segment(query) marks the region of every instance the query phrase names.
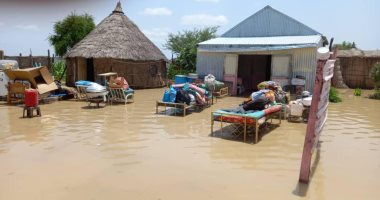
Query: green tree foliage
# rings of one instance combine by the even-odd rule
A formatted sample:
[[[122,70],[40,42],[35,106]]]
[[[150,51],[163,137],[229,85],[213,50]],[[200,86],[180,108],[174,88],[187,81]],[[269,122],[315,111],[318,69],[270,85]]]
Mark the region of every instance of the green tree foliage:
[[[375,87],[378,88],[379,88],[380,82],[380,62],[377,62],[371,69],[370,73],[370,77],[372,78],[375,83]]]
[[[165,45],[165,48],[170,50],[177,56],[175,65],[179,66],[179,68],[183,68],[183,70],[190,71],[195,71],[196,58],[197,50],[197,44],[199,43],[216,37],[216,34],[218,27],[209,27],[201,29],[187,30],[180,32],[176,34],[169,34],[168,38]]]
[[[339,50],[349,50],[353,48],[357,48],[355,42],[350,43],[352,42],[350,42],[344,41],[340,44],[333,45]]]
[[[52,64],[52,72],[55,79],[56,80],[58,80],[62,75],[62,79],[65,80],[66,74],[65,72],[64,74],[65,66],[65,62],[61,60],[57,61]]]
[[[380,99],[380,62],[378,62],[372,67],[370,72],[370,76],[373,80],[375,83],[375,93],[371,95],[370,94],[370,98],[375,99]]]
[[[92,16],[87,14],[77,15],[73,12],[64,19],[55,23],[54,26],[54,34],[49,36],[49,41],[54,47],[57,55],[62,56],[71,48],[82,39],[95,28],[94,20]]]

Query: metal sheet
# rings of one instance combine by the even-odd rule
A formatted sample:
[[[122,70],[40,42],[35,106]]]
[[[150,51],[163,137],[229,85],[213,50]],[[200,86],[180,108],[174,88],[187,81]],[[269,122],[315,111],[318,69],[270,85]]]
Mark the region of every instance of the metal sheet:
[[[274,9],[267,5],[266,7],[246,19],[222,35],[224,37],[258,37],[273,36],[296,35],[312,35],[321,34],[316,31],[296,20]]]
[[[247,46],[256,45],[254,46],[263,45],[291,45],[308,44],[312,44],[317,45],[321,39],[321,35],[308,35],[306,36],[287,36],[265,37],[221,37],[212,39],[199,43],[200,48],[201,47],[211,45],[238,45]]]
[[[223,80],[224,72],[225,53],[204,53],[198,52],[197,57],[197,62],[196,66],[197,70],[197,74],[201,77],[209,74],[213,74],[216,78],[218,80]]]

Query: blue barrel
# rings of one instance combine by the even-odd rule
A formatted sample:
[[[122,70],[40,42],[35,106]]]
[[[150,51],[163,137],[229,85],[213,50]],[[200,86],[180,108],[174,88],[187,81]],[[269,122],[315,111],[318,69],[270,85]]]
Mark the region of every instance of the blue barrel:
[[[187,82],[192,83],[196,80],[196,78],[190,77],[188,76],[187,78]]]
[[[189,73],[187,77],[187,79],[189,83],[193,83],[197,78],[198,80],[198,74],[193,73]]]
[[[176,75],[175,78],[175,84],[182,84],[188,82],[187,77],[188,76],[180,75]]]

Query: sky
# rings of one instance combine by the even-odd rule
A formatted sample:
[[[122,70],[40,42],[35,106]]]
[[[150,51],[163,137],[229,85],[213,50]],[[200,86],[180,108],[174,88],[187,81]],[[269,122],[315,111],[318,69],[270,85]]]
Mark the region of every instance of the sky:
[[[163,47],[169,33],[176,33],[180,31],[209,26],[219,26],[218,35],[222,34],[246,18],[268,5],[290,16],[328,37],[335,37],[335,44],[344,41],[354,41],[359,48],[366,50],[380,49],[380,0],[320,0],[316,1],[302,0],[121,0],[124,12],[165,54],[169,59],[172,53]],[[55,49],[48,42],[48,36],[53,33],[53,24],[73,12],[80,14],[87,13],[93,15],[96,25],[111,13],[114,9],[118,0],[0,0],[0,49],[4,50],[6,55],[17,55],[21,53],[28,56],[31,50],[33,55],[46,55],[49,48],[53,54]]]

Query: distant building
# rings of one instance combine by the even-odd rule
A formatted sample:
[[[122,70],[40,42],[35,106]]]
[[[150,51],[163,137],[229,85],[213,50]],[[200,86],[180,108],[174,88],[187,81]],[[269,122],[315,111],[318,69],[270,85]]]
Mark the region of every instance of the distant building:
[[[293,77],[297,76],[302,76],[306,78],[306,90],[312,91],[315,79],[316,63],[316,56],[317,48],[321,47],[323,43],[322,34],[316,31],[296,20],[276,10],[269,6],[266,7],[246,19],[225,33],[220,37],[203,42],[198,45],[197,62],[197,73],[200,75],[214,74],[217,79],[231,82],[233,95],[237,95],[238,82],[241,82],[245,89],[249,91],[255,90],[258,83],[267,80],[277,81],[283,85],[288,85]]]
[[[336,66],[340,68],[342,78],[342,82],[345,83],[348,87],[352,88],[373,89],[375,85],[374,81],[369,76],[371,69],[376,63],[380,62],[380,50],[369,51],[365,51],[358,49],[354,48],[349,50],[339,50],[337,56],[337,62]],[[333,84],[335,87],[335,82],[333,80]]]
[[[162,52],[157,48],[123,12],[119,1],[114,11],[106,18],[91,32],[82,40],[77,44],[65,55],[67,66],[67,85],[74,85],[75,81],[80,80],[84,80],[95,81],[97,78],[97,74],[109,72],[117,72],[119,76],[125,77],[130,85],[135,88],[146,88],[161,87],[165,85],[164,79],[166,75],[166,58]]]

